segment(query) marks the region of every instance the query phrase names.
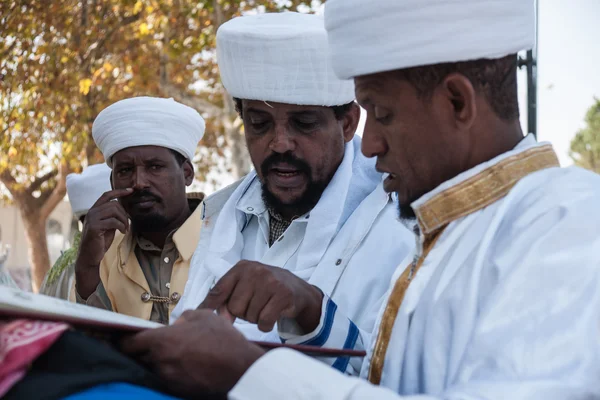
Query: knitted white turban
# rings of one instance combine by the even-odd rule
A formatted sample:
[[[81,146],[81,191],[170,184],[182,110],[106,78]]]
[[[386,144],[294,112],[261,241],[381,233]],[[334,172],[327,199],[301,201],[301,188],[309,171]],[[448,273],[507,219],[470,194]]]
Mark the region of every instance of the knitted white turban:
[[[339,80],[332,69],[328,50],[327,37],[322,17],[292,12],[270,13],[235,18],[223,24],[217,32],[217,56],[221,78],[225,88],[235,98],[276,102],[301,105],[333,106],[346,104],[354,100],[354,85],[352,80]]]
[[[177,102],[172,99],[145,97],[136,97],[117,102],[100,112],[93,124],[92,135],[96,144],[103,154],[108,166],[112,166],[112,156],[119,151],[129,147],[149,145],[164,147],[177,151],[189,159],[193,159],[196,148],[205,131],[205,122],[196,110]]]
[[[111,190],[110,179],[111,170],[105,163],[88,166],[81,174],[73,173],[66,176],[66,183],[67,193],[72,210],[77,220],[83,215],[87,214],[88,211],[104,192]]]
[[[344,79],[386,71],[441,63],[464,61],[486,58],[498,58],[533,47],[535,35],[535,12],[533,0],[328,0],[325,6],[325,20],[334,70],[339,77]]]

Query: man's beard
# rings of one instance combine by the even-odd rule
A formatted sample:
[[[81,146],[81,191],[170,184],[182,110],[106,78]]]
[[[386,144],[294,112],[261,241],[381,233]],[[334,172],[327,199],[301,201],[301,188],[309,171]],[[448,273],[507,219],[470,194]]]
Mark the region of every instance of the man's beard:
[[[160,214],[152,212],[131,215],[134,213],[129,211],[131,221],[132,229],[137,232],[142,233],[146,232],[148,233],[161,232],[167,227],[169,222],[167,218]],[[127,199],[129,207],[134,207],[134,202],[147,199],[151,199],[158,203],[162,202],[160,198],[147,190],[139,190],[130,195]]]
[[[398,203],[399,217],[401,218],[399,219],[410,220],[416,219],[416,215],[413,209],[410,204],[408,205],[404,205],[400,203]]]
[[[149,214],[145,215],[139,215],[131,217],[131,222],[133,231],[140,233],[151,233],[162,232],[168,226],[169,222],[165,216],[158,214]]]
[[[312,180],[312,168],[305,162],[293,156],[291,152],[287,152],[282,154],[273,154],[264,161],[261,166],[261,170],[264,180],[262,183],[262,198],[267,208],[281,215],[292,215],[296,217],[302,216],[314,208],[319,201],[324,191],[327,187],[333,175],[324,180]],[[290,165],[297,169],[299,173],[304,173],[308,180],[305,191],[291,203],[285,203],[281,201],[269,190],[267,179],[271,166],[278,163],[285,163]]]

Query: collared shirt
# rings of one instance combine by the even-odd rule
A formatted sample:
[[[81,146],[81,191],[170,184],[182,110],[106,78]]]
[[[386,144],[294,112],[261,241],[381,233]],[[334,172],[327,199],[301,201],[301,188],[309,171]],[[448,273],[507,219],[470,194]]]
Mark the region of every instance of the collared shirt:
[[[289,222],[273,215],[266,207],[262,198],[262,189],[260,184],[256,183],[249,187],[247,192],[241,197],[236,207],[246,215],[246,223],[242,232],[245,244],[242,253],[242,259],[259,261],[268,265],[277,265],[283,267],[293,265],[300,246],[303,241],[309,219],[308,213]],[[314,267],[309,271],[299,273],[308,279]],[[293,268],[286,268],[293,272]]]
[[[281,237],[285,232],[291,224],[293,222],[290,220],[286,220],[277,213],[269,210],[269,222],[270,226],[269,233],[269,247],[271,247],[275,241]]]
[[[175,233],[187,224],[185,222],[181,227],[169,233],[162,249],[152,243],[148,240],[140,236],[135,237],[133,252],[136,258],[146,280],[150,291],[150,295],[155,296],[169,298],[171,286],[170,282],[173,270],[173,265],[180,256],[180,251],[174,238]],[[113,310],[113,306],[106,291],[102,282],[100,282],[95,292],[90,295],[87,300],[82,299],[76,291],[77,302],[104,309]],[[151,321],[168,324],[169,320],[169,303],[153,302],[150,318]],[[188,194],[188,203],[192,213],[197,208],[201,201],[201,197],[194,193]],[[195,229],[197,225],[193,224],[189,227]]]

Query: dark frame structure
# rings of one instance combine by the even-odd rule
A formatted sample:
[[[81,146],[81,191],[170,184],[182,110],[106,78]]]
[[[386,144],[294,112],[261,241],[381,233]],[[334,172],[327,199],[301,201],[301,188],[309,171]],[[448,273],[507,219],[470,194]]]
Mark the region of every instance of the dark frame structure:
[[[528,124],[527,133],[532,134],[537,138],[537,62],[538,58],[537,53],[538,44],[539,10],[539,0],[536,0],[536,28],[534,49],[527,51],[525,58],[519,57],[518,64],[519,69],[525,68],[527,73],[527,114]]]

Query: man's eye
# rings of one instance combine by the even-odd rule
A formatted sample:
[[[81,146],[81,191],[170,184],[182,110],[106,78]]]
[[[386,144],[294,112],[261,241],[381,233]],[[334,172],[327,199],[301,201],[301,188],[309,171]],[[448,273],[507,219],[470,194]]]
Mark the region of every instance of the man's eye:
[[[375,107],[373,111],[374,116],[376,121],[382,124],[387,124],[391,121],[392,113],[389,112],[381,109],[382,108],[376,107]]]
[[[117,170],[117,174],[119,175],[123,175],[128,173],[131,172],[132,169],[130,168],[121,168]]]
[[[268,121],[265,121],[261,122],[251,122],[251,126],[253,130],[257,131],[261,131],[267,128],[267,127],[269,123]]]
[[[294,120],[293,124],[298,128],[301,130],[312,130],[318,127],[318,122],[314,121],[310,121]]]
[[[158,164],[154,164],[149,167],[153,170],[159,170],[163,168],[163,166]]]
[[[390,123],[391,121],[391,114],[388,114],[382,117],[377,117],[375,118],[377,122],[378,122],[385,125]]]

